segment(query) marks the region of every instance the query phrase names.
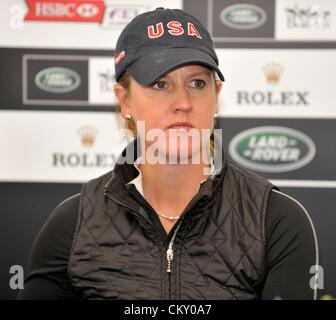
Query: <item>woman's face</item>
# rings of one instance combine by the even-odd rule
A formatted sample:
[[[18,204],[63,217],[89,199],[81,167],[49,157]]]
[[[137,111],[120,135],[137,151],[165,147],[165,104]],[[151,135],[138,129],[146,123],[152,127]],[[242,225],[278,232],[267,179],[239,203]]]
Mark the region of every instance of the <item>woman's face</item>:
[[[218,110],[217,101],[217,97],[221,87],[221,81],[216,81],[212,70],[199,65],[186,65],[171,71],[152,85],[148,86],[141,85],[131,78],[130,87],[128,92],[124,92],[125,88],[121,88],[115,87],[115,92],[119,99],[121,107],[121,112],[124,118],[129,113],[137,124],[137,129],[141,140],[145,141],[145,147],[147,148],[155,143],[158,153],[166,156],[181,158],[190,157],[194,154],[200,151],[202,133],[207,136],[202,138],[207,142],[209,141],[209,136],[213,129],[214,121],[214,115]],[[164,143],[153,138],[157,132],[161,133],[160,139],[164,138]],[[139,120],[144,124],[145,129],[143,131],[139,126]]]

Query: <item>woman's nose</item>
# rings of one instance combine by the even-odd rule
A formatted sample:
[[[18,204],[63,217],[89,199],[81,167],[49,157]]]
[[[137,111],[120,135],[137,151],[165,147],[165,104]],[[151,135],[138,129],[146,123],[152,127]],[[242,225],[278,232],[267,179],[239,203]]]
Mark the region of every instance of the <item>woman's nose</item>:
[[[191,110],[192,108],[192,101],[188,89],[183,87],[183,88],[177,88],[173,94],[174,95],[173,104],[174,111],[182,111],[187,112]]]

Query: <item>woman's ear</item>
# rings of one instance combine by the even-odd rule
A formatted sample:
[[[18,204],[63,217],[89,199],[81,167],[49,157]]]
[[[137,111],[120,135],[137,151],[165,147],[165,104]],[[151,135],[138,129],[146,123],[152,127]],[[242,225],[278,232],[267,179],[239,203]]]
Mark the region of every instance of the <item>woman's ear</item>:
[[[127,114],[131,114],[131,111],[129,105],[129,93],[128,89],[127,89],[120,84],[118,83],[117,82],[114,86],[114,93],[118,100],[120,108],[120,112],[123,118],[127,118],[126,117]]]
[[[220,93],[222,88],[222,81],[220,80],[216,80],[215,82],[216,90],[217,98]]]
[[[219,109],[218,104],[218,98],[222,88],[222,82],[221,80],[217,80],[215,81],[216,95],[216,115],[219,111],[217,110]]]

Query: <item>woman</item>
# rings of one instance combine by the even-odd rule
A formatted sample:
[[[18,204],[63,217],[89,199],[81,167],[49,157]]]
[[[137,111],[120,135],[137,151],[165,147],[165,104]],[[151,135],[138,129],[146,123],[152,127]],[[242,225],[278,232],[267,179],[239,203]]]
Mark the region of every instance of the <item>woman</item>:
[[[41,231],[33,247],[24,290],[19,294],[20,299],[276,299],[316,299],[316,289],[310,285],[310,268],[319,263],[314,229],[303,207],[293,199],[281,193],[265,179],[228,161],[219,136],[213,133],[215,116],[218,110],[217,98],[224,80],[210,36],[199,21],[184,11],[159,8],[138,16],[125,27],[118,40],[115,59],[116,77],[115,93],[120,102],[121,114],[137,137],[124,150],[112,171],[84,185],[81,193],[66,200],[58,206]]]

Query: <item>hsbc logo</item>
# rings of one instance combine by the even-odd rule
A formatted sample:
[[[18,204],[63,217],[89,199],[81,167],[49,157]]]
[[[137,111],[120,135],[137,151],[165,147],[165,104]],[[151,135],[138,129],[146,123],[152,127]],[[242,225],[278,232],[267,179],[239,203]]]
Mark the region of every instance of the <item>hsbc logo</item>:
[[[79,6],[76,11],[77,11],[78,15],[79,15],[82,17],[89,18],[93,17],[97,15],[99,11],[98,7],[92,4],[83,4]]]
[[[83,1],[75,0],[71,1],[59,0],[58,1],[52,0],[26,0],[29,7],[29,11],[25,17],[25,20],[32,21],[60,21],[67,22],[65,21],[92,22],[100,22],[102,19],[105,5],[104,0],[94,0]]]

